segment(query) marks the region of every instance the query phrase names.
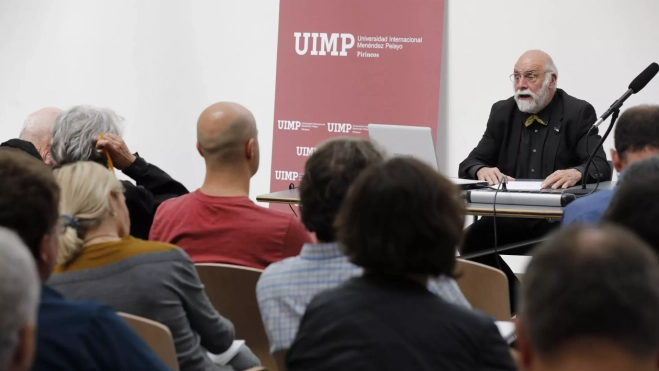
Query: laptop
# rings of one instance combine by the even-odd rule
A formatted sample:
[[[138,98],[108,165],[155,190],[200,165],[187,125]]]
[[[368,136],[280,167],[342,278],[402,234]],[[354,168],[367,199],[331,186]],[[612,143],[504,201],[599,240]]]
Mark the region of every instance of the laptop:
[[[427,164],[439,172],[436,153],[431,129],[427,127],[375,124],[369,124],[368,128],[370,140],[377,144],[385,153],[389,157],[413,157]],[[473,180],[454,178],[448,178],[455,184],[463,189],[475,188],[489,185],[484,181]]]

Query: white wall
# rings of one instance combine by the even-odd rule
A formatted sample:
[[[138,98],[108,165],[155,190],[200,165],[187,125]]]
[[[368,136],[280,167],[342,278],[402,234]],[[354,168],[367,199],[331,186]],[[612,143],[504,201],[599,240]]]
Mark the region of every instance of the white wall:
[[[279,2],[270,0],[113,0],[1,0],[0,5],[0,140],[16,137],[26,114],[45,106],[67,107],[82,103],[112,107],[126,118],[126,139],[130,148],[169,172],[191,189],[197,188],[203,179],[203,162],[194,149],[196,118],[203,108],[215,101],[230,100],[242,103],[253,111],[259,124],[262,153],[261,169],[254,179],[251,196],[269,191]],[[591,102],[600,114],[622,93],[631,80],[652,61],[659,61],[659,0],[533,0],[447,0],[439,153],[442,169],[455,176],[459,163],[476,144],[484,130],[491,104],[512,94],[508,77],[518,56],[526,49],[541,48],[553,56],[559,70],[559,86],[571,94]],[[637,96],[632,97],[625,106],[650,102],[659,103],[659,77]]]
[[[572,95],[590,102],[600,115],[624,93],[632,79],[652,62],[659,62],[659,2],[655,0],[529,0],[466,1],[448,0],[445,33],[445,53],[442,98],[442,111],[439,124],[446,127],[447,133],[439,132],[447,140],[437,142],[445,147],[443,167],[449,174],[457,175],[459,164],[477,144],[484,131],[492,103],[512,96],[512,85],[508,78],[519,55],[527,49],[541,49],[551,54],[559,71],[558,86]],[[629,99],[622,109],[645,102],[659,104],[659,76],[642,91]],[[605,144],[607,154],[613,143],[612,134]]]

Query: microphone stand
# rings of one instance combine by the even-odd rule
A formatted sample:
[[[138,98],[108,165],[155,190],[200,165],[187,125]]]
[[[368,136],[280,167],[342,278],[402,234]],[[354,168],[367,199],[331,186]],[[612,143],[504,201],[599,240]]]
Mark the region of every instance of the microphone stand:
[[[619,115],[622,102],[620,102],[618,106],[614,108],[609,126],[592,153],[589,153],[589,159],[584,169],[582,176],[582,185],[581,189],[571,189],[566,192],[574,194],[578,197],[586,196],[596,191],[599,185],[600,181],[599,170],[596,177],[597,183],[594,189],[587,189],[587,183],[589,174],[588,171],[594,160],[594,157],[602,146],[604,142],[609,135]],[[597,126],[591,126],[586,136],[587,138],[587,144],[590,131]],[[617,101],[614,106],[619,103]]]

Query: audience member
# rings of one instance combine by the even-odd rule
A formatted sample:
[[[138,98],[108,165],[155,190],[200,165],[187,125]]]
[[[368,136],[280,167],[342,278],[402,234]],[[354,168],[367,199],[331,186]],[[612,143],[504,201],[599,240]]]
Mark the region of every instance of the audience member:
[[[626,177],[626,167],[635,162],[659,154],[659,105],[641,105],[626,110],[620,117],[615,127],[614,136],[615,149],[611,149],[611,158],[616,171],[620,172],[620,178]],[[602,190],[577,200],[568,205],[564,211],[562,221],[564,225],[575,223],[597,224],[608,206],[616,190]]]
[[[630,230],[651,246],[658,255],[659,253],[659,228],[656,223],[659,218],[659,155],[630,165],[625,176],[603,217],[602,222],[617,224]]]
[[[60,166],[80,161],[94,161],[108,167],[106,153],[110,155],[113,166],[135,181],[136,185],[126,181],[122,181],[125,191],[126,200],[131,220],[130,235],[147,240],[157,207],[165,200],[188,193],[185,187],[156,166],[148,163],[136,153],[132,155],[121,138],[120,122],[123,120],[111,110],[86,106],[76,106],[59,115],[54,125],[51,152],[53,162]],[[102,133],[105,139],[99,138]]]
[[[259,165],[259,146],[255,119],[250,111],[238,104],[222,102],[214,104],[203,111],[197,123],[197,150],[206,162],[206,175],[202,187],[191,194],[167,201],[158,209],[150,236],[151,240],[172,243],[184,249],[194,262],[205,262],[224,263],[263,269],[271,263],[298,254],[303,244],[311,241],[311,237],[298,220],[292,216],[255,205],[248,197],[251,177],[257,172]]]
[[[114,371],[127,370],[167,370],[167,368],[142,340],[111,308],[97,303],[67,300],[52,288],[42,285],[37,327],[37,352],[32,371],[63,371],[88,369]],[[29,249],[35,261],[41,282],[47,281],[55,264],[58,250],[58,210],[59,190],[50,167],[20,151],[0,151],[0,226],[14,230]]]
[[[48,107],[39,110],[29,115],[24,122],[24,126],[19,136],[19,139],[31,142],[35,146],[43,161],[48,164],[53,165],[52,159],[50,153],[53,127],[58,115],[62,113],[61,109],[52,107]]]
[[[453,277],[456,259],[456,248],[461,244],[464,222],[464,205],[459,193],[452,183],[423,163],[409,158],[397,158],[368,168],[359,176],[346,196],[335,222],[338,240],[349,260],[364,269],[364,275],[350,279],[340,286],[320,293],[310,303],[302,319],[298,333],[286,357],[289,371],[343,370],[515,370],[508,347],[491,318],[447,302],[426,289],[429,278],[442,276]]]
[[[0,226],[0,371],[26,371],[30,369],[33,359],[35,347],[35,335],[36,317],[39,293],[39,283],[34,262],[27,249],[18,236],[13,232]]]
[[[41,156],[34,145],[30,142],[19,139],[11,139],[0,144],[0,149],[7,149],[20,150],[24,152],[37,159],[42,160]]]
[[[596,229],[592,227],[573,226],[557,233],[536,250],[522,281],[521,308],[517,324],[519,357],[522,368],[529,371],[572,371],[657,370],[659,341],[659,261],[647,245],[627,231],[609,226]]]
[[[333,224],[339,208],[350,186],[361,172],[369,166],[384,162],[382,155],[369,140],[342,138],[336,138],[323,143],[306,163],[303,178],[300,184],[300,207],[302,222],[308,230],[316,233],[319,244],[306,243],[299,255],[270,265],[262,274],[257,285],[257,297],[272,352],[288,349],[294,340],[301,319],[310,300],[322,291],[338,286],[349,279],[362,274],[362,268],[352,264],[342,252],[336,240],[336,232]],[[462,306],[470,307],[453,278],[444,276],[429,281],[428,288],[445,300]]]
[[[226,367],[214,365],[206,350],[216,354],[226,351],[234,341],[234,328],[232,323],[218,314],[208,299],[192,262],[184,252],[173,245],[142,240],[129,236],[130,220],[121,183],[111,171],[94,162],[78,162],[56,169],[55,176],[61,190],[60,209],[66,227],[60,238],[61,242],[57,266],[49,283],[70,298],[92,300],[108,304],[116,310],[148,318],[166,325],[172,333],[181,371],[223,370],[241,370],[260,365],[258,360],[246,346]]]

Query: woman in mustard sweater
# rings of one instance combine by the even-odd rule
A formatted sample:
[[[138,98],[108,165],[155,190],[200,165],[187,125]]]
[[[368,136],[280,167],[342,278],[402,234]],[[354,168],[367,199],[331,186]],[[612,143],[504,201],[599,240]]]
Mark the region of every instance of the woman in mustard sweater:
[[[232,370],[241,370],[260,365],[258,360],[246,346],[225,366],[214,364],[206,352],[217,354],[227,351],[234,339],[234,328],[232,323],[217,312],[209,301],[192,262],[185,252],[173,245],[142,240],[129,236],[130,221],[121,183],[111,171],[94,162],[79,162],[57,169],[55,175],[61,190],[60,211],[67,227],[61,236],[58,263],[49,284],[69,298],[91,300],[107,303],[116,310],[148,318],[166,325],[172,333],[181,371]]]

